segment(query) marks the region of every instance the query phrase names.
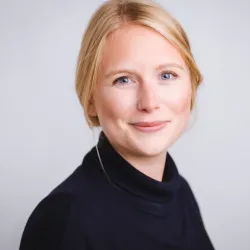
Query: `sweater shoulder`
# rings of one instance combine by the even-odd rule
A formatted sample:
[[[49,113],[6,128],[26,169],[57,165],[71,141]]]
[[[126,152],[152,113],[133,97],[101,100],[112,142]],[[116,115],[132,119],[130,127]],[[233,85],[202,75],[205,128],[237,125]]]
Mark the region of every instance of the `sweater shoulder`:
[[[203,221],[201,213],[199,204],[197,200],[190,184],[188,180],[184,177],[180,175],[181,181],[181,192],[182,198],[186,205],[187,205],[193,210],[191,211],[195,211],[196,214],[201,222],[203,223]]]
[[[92,148],[84,157],[82,162],[70,175],[51,191],[50,195],[54,195],[64,193],[74,197],[79,196],[77,197],[82,197],[87,194],[90,190],[92,186],[92,183],[91,178],[93,178],[93,172],[95,176],[96,174],[95,165],[97,164],[95,160],[93,160],[92,152],[93,150]]]
[[[35,208],[31,214],[25,226],[22,237],[20,245],[20,250],[43,249],[60,249],[69,218],[70,217],[72,202],[72,198],[70,195],[63,193],[57,193],[52,195],[49,195],[42,200]]]
[[[87,195],[90,190],[90,182],[86,176],[86,173],[91,166],[87,163],[79,166],[64,180],[49,193],[46,197],[42,199],[34,209],[28,219],[23,232],[20,244],[20,250],[29,250],[33,249],[40,250],[44,249],[48,250],[65,249],[79,249],[77,248],[72,248],[73,242],[82,242],[78,245],[84,250],[84,236],[78,239],[77,232],[73,229],[77,227],[77,219],[79,207],[83,205],[83,201],[87,199]],[[70,242],[71,248],[64,247]]]

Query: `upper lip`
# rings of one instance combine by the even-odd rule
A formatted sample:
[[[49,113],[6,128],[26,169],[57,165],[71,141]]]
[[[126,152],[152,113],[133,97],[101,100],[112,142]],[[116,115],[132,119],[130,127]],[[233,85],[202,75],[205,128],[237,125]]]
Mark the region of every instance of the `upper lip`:
[[[146,122],[140,122],[132,123],[132,125],[135,125],[145,127],[151,127],[160,125],[169,121],[165,120],[164,121],[160,121]]]

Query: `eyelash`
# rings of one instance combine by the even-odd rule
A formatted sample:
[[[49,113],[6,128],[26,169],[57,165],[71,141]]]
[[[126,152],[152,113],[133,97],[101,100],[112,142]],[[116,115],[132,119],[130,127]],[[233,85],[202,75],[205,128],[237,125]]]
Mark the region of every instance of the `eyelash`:
[[[168,80],[172,80],[177,78],[178,76],[175,72],[171,71],[165,71],[161,73],[161,75],[166,74],[170,74],[174,77],[171,79],[166,79]],[[122,79],[126,78],[131,79],[127,76],[122,76],[114,80],[112,84],[115,85],[120,84],[117,82],[121,79]],[[127,85],[125,84],[119,83],[121,84],[119,85]]]

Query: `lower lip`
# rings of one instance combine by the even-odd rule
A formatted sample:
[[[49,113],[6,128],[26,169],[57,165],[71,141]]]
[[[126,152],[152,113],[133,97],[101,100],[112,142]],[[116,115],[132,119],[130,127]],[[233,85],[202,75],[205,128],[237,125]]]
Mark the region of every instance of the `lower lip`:
[[[133,127],[140,131],[145,132],[155,132],[161,130],[165,127],[168,122],[164,122],[166,123],[162,123],[158,125],[154,126],[149,126],[145,127],[137,125],[133,125]]]

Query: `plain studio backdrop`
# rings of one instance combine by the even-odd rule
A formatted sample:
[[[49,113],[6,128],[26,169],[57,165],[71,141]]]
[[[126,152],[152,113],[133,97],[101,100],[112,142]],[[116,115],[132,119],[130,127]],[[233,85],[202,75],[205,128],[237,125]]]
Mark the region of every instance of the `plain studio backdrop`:
[[[96,142],[91,131],[86,124],[82,109],[76,95],[74,86],[76,61],[83,33],[91,14],[104,1],[66,0],[22,0],[1,0],[0,5],[0,176],[0,250],[13,250],[18,248],[25,223],[38,202],[79,166],[85,154]],[[194,192],[200,207],[206,228],[216,249],[227,250],[250,250],[250,244],[250,118],[250,14],[250,0],[236,0],[207,1],[195,0],[163,0],[159,2],[179,20],[189,36],[195,58],[204,76],[204,81],[199,90],[193,125],[169,150],[176,162],[179,170],[188,180]]]

